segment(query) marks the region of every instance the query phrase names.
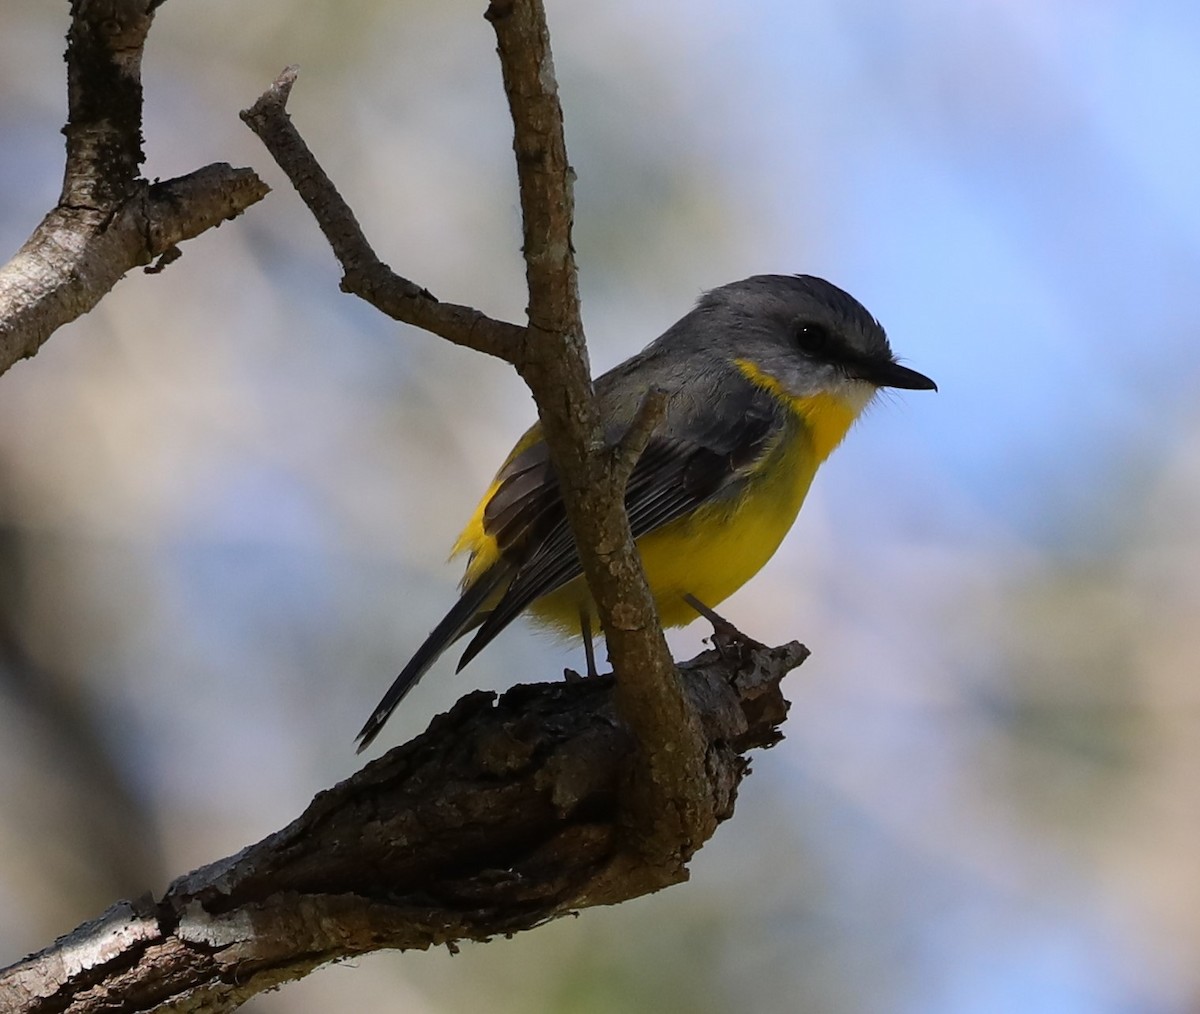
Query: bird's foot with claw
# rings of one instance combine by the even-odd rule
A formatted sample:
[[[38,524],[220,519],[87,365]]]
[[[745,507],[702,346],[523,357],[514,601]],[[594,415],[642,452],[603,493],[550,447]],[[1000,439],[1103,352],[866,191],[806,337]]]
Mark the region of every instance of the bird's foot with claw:
[[[724,658],[735,657],[742,660],[748,650],[764,647],[761,643],[743,633],[732,623],[690,594],[685,594],[683,599],[713,626],[713,635],[709,640]]]

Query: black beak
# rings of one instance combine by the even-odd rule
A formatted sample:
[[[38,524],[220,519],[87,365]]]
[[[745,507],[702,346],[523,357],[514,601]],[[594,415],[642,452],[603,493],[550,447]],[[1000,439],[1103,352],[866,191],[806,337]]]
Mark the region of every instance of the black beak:
[[[880,387],[914,390],[938,390],[935,382],[921,373],[894,362],[886,362],[878,364],[871,364],[869,368],[859,371],[860,378]]]

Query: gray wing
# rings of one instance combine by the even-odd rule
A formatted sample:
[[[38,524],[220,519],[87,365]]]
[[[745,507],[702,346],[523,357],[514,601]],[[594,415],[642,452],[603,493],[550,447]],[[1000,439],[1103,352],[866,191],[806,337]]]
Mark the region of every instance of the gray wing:
[[[731,391],[728,384],[721,397],[693,407],[684,427],[668,425],[664,434],[653,436],[632,473],[626,493],[626,506],[635,539],[727,494],[771,446],[784,426],[785,410],[771,394],[738,378]],[[578,577],[583,572],[566,518],[557,479],[546,445],[540,441],[517,456],[501,473],[498,487],[484,509],[483,530],[497,539],[502,565],[515,574],[500,599],[483,621],[459,662],[460,670],[533,601]]]

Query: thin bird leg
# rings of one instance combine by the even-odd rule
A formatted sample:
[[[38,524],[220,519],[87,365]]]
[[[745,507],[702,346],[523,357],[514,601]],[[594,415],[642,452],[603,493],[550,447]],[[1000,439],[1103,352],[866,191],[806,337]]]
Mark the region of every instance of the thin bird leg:
[[[693,608],[713,626],[715,633],[719,633],[728,637],[741,639],[743,635],[732,623],[721,616],[716,612],[689,593],[685,593],[682,597],[685,602]]]
[[[598,674],[596,665],[590,613],[586,608],[580,610],[580,624],[587,665],[587,675],[595,678]]]

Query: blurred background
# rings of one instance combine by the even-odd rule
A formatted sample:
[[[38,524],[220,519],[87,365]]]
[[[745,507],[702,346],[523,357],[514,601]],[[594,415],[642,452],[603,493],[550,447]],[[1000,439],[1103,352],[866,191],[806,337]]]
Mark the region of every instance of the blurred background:
[[[577,243],[593,369],[611,367],[675,321],[704,289],[759,271],[820,273],[853,292],[885,323],[897,352],[942,389],[883,398],[823,469],[797,526],[769,567],[722,610],[762,641],[805,640],[814,655],[785,685],[794,705],[783,745],[757,757],[735,818],[696,859],[689,885],[451,955],[386,953],[325,970],[245,1007],[259,1014],[323,1012],[913,1012],[1180,1012],[1200,1010],[1200,433],[1196,279],[1200,273],[1200,7],[1184,0],[967,0],[550,4],[550,19],[578,191]],[[147,176],[167,178],[216,160],[257,167],[276,191],[243,218],[184,246],[184,258],[156,278],[137,273],[0,383],[0,965],[16,959],[109,906],[257,839],[295,817],[316,791],[357,768],[351,739],[399,667],[453,599],[460,568],[444,556],[494,469],[534,410],[509,368],[395,324],[338,291],[335,263],[309,216],[238,115],[288,62],[302,65],[291,112],[385,259],[441,296],[521,321],[524,295],[510,129],[483,3],[177,0],[160,8],[145,58]],[[63,162],[65,2],[3,0],[0,24],[0,252],[13,253],[57,198]],[[518,623],[457,679],[447,658],[408,700],[379,745],[400,743],[467,690],[553,677],[581,655]],[[694,655],[706,630],[700,624],[672,636],[679,657]]]

